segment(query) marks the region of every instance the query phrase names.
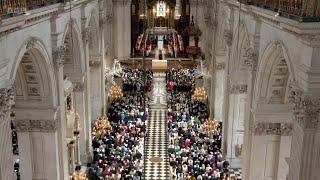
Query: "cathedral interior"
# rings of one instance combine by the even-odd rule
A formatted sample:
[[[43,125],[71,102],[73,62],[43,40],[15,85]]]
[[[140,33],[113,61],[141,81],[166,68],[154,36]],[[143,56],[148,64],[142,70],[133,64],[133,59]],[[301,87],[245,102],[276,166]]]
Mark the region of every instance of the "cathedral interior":
[[[320,0],[0,0],[0,180],[299,180],[320,180]]]

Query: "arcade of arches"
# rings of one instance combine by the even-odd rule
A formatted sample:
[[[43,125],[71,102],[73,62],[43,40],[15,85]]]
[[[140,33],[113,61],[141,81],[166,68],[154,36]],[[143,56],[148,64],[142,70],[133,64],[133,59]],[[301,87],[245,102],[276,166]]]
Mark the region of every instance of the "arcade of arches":
[[[298,0],[265,1],[255,0],[57,0],[44,1],[29,0],[0,1],[0,180],[20,179],[24,180],[113,179],[166,179],[281,180],[320,180],[320,7],[316,1]]]

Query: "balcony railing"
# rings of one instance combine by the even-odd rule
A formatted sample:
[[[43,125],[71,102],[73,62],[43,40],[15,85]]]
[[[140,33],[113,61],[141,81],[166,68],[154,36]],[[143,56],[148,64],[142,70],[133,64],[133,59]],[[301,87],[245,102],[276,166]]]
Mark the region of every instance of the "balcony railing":
[[[320,0],[237,0],[245,4],[257,6],[262,8],[271,10],[276,12],[276,14],[285,17],[303,22],[319,22],[320,20]]]
[[[28,10],[36,9],[39,8],[54,4],[59,3],[66,1],[67,0],[0,0],[0,17],[2,18],[6,18],[19,15],[24,13]]]

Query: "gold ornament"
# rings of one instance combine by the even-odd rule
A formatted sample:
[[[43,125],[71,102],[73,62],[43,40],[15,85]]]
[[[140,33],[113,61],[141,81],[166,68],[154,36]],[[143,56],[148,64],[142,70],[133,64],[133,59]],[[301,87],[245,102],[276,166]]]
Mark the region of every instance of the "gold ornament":
[[[197,87],[194,92],[192,96],[192,100],[205,103],[207,101],[207,97],[208,97],[204,88],[205,87]]]
[[[202,127],[203,132],[209,136],[210,135],[217,134],[218,132],[218,122],[213,118],[208,118],[210,119],[206,119],[206,120]]]
[[[97,118],[97,120],[96,120],[94,125],[93,132],[95,133],[95,137],[99,139],[99,138],[104,136],[111,131],[111,127],[112,128],[108,119],[106,116],[102,116],[102,117]]]
[[[110,97],[112,101],[120,101],[122,99],[123,95],[123,93],[121,87],[119,85],[115,84],[116,85],[111,86],[111,88],[110,88],[108,93],[108,97]]]

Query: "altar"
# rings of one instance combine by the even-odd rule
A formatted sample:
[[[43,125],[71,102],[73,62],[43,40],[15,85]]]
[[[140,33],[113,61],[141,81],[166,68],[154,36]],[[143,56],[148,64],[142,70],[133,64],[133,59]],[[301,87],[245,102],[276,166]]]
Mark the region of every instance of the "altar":
[[[152,60],[152,71],[155,72],[165,72],[167,69],[168,65],[167,60]]]

